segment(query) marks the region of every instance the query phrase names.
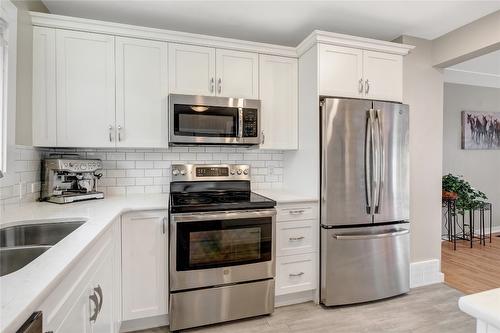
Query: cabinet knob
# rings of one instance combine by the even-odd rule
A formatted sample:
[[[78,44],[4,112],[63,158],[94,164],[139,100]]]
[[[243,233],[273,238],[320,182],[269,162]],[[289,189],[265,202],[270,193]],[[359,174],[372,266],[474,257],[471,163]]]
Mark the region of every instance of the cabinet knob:
[[[370,89],[370,86],[368,78],[365,82],[365,93],[368,94]]]
[[[218,80],[218,93],[220,94],[222,90],[222,80],[220,77]]]
[[[213,77],[210,79],[210,92],[212,92],[213,94],[214,90],[215,81]]]

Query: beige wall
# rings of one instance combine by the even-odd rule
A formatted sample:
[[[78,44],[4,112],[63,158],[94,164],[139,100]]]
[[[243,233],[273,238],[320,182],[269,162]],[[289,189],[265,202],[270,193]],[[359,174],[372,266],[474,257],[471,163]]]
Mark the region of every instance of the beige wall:
[[[19,145],[32,145],[32,115],[31,117],[32,109],[32,39],[33,33],[30,17],[28,11],[32,11],[49,12],[40,0],[34,1],[17,0],[12,2],[18,9],[17,67],[17,76],[16,121],[15,142]]]
[[[467,85],[449,83],[445,83],[444,88],[444,127],[443,156],[443,174],[451,173],[464,176],[474,187],[484,192],[492,203],[494,208],[494,221],[496,221],[496,226],[500,226],[500,179],[499,175],[500,165],[500,150],[461,150],[461,111],[471,111],[500,112],[500,89]]]
[[[443,75],[441,70],[433,68],[432,51],[432,41],[406,36],[402,36],[396,41],[416,46],[403,60],[403,102],[410,105],[410,162],[411,228],[412,232],[411,241],[411,261],[414,262],[441,258],[441,196],[443,117]]]
[[[490,52],[500,49],[500,10],[491,14],[481,18],[471,23],[452,31],[434,40],[433,41],[433,65],[437,66],[441,68],[448,67]]]

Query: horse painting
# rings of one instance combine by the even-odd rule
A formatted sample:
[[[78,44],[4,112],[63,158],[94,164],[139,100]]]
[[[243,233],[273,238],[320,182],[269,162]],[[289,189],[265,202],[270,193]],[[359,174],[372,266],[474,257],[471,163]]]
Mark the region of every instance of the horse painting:
[[[478,112],[462,111],[462,149],[500,149],[500,112]]]

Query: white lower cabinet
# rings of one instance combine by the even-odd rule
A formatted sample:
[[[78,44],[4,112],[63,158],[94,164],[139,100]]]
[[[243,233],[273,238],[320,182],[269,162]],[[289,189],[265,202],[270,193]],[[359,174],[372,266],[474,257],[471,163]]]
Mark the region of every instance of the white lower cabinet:
[[[167,315],[167,304],[168,294],[167,253],[168,249],[167,244],[167,211],[150,211],[124,214],[122,218],[122,273],[123,317],[124,321],[163,315]]]
[[[313,299],[313,291],[317,288],[318,282],[318,276],[317,269],[319,260],[319,252],[318,235],[319,231],[318,214],[318,206],[316,202],[300,202],[296,203],[278,204],[277,208],[277,223],[276,227],[277,241],[276,252],[277,256],[276,261],[276,305],[287,305],[302,302]],[[301,292],[309,292],[310,298],[305,299]],[[286,295],[286,300],[280,301],[279,298]]]
[[[276,295],[280,295],[304,291],[311,290],[316,288],[316,283],[317,273],[316,275],[315,253],[307,253],[298,255],[279,257],[277,259],[277,280]]]
[[[43,330],[62,333],[73,332],[111,333],[118,332],[120,318],[116,316],[116,309],[119,305],[119,295],[116,295],[115,281],[116,275],[114,271],[115,267],[115,260],[119,260],[115,255],[114,246],[116,230],[114,224],[97,240],[95,244],[84,256],[67,274],[41,305],[40,310],[44,312],[43,323]]]
[[[284,223],[277,223],[277,257],[305,253],[314,252],[317,241],[316,242],[318,232],[315,220],[303,220],[299,221],[291,221]]]

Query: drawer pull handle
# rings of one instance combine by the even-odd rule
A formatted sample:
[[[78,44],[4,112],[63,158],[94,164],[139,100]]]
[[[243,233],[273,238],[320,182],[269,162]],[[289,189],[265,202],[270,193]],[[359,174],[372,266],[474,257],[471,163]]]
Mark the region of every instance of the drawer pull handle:
[[[305,236],[301,236],[297,237],[290,237],[289,240],[292,241],[299,241],[305,238],[303,237]]]
[[[296,215],[301,214],[305,212],[305,210],[290,210],[289,213],[293,215]]]
[[[292,277],[297,277],[301,276],[305,274],[304,272],[301,272],[297,273],[290,273],[289,276]]]

